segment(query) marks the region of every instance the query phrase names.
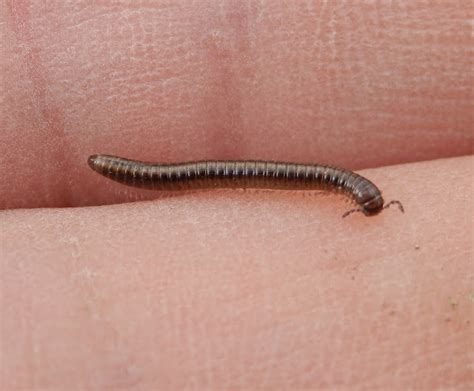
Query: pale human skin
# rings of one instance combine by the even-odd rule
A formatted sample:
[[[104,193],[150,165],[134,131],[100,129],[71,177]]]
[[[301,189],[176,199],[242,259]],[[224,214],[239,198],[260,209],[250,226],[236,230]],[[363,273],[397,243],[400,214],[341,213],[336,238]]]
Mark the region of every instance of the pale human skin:
[[[11,1],[0,4],[2,84],[0,106],[0,245],[1,389],[55,390],[60,389],[352,389],[467,389],[473,386],[473,163],[472,154],[472,11],[467,1],[429,2],[345,2],[222,1],[90,2],[38,2]],[[341,215],[352,206],[339,199],[307,192],[211,191],[167,197],[118,185],[90,171],[85,160],[92,153],[110,153],[143,160],[175,161],[197,159],[272,159],[335,164],[360,171],[380,187],[387,201],[400,199],[407,213],[391,208],[374,218],[356,214],[342,220]]]

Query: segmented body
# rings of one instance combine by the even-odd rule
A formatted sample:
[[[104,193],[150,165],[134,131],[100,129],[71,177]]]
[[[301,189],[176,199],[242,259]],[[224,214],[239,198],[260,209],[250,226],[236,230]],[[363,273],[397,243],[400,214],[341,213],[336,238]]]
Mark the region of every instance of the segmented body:
[[[249,188],[272,189],[319,190],[343,193],[348,196],[361,208],[356,210],[368,215],[378,214],[384,207],[383,200],[380,190],[372,182],[360,175],[348,170],[326,165],[306,164],[266,161],[198,161],[172,164],[150,163],[126,159],[114,156],[104,155],[91,155],[88,160],[90,167],[99,173],[113,180],[126,185],[154,190],[167,191],[213,188]],[[391,201],[399,204],[402,210],[401,204],[397,201]]]

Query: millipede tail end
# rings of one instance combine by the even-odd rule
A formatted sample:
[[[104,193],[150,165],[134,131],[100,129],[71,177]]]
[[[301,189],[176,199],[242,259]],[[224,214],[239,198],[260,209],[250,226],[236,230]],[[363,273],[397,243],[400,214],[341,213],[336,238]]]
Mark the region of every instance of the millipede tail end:
[[[93,169],[95,169],[97,160],[98,159],[98,155],[94,154],[89,156],[87,161],[89,166]]]

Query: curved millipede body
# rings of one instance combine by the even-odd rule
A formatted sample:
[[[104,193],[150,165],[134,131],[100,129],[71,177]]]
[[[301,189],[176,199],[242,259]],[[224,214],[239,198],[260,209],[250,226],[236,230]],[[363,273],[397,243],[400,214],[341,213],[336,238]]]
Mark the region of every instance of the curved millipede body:
[[[346,194],[359,206],[345,213],[343,217],[355,212],[361,212],[368,216],[376,215],[392,204],[397,204],[400,210],[404,211],[402,204],[395,200],[385,204],[380,191],[371,181],[349,170],[323,165],[290,163],[267,161],[197,161],[173,164],[151,163],[144,162],[106,155],[91,155],[88,160],[89,166],[95,171],[106,177],[126,185],[154,190],[169,191],[214,188],[246,188],[308,190],[322,190]]]

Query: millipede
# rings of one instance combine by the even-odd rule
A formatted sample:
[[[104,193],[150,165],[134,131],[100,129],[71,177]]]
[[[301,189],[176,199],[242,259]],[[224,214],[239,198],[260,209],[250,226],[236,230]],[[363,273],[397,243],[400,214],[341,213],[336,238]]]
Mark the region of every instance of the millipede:
[[[295,190],[318,190],[344,194],[358,206],[344,213],[343,218],[354,212],[361,212],[367,216],[373,216],[392,205],[397,205],[401,212],[405,212],[401,202],[395,199],[385,204],[381,192],[376,185],[366,178],[349,170],[327,165],[313,164],[303,164],[283,162],[250,160],[240,161],[225,160],[195,161],[169,164],[145,162],[108,155],[91,155],[88,159],[88,164],[93,170],[110,179],[129,186],[161,191],[170,191],[221,188],[243,188],[266,189]]]

